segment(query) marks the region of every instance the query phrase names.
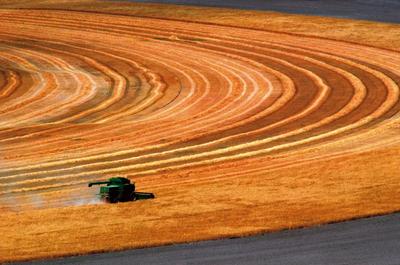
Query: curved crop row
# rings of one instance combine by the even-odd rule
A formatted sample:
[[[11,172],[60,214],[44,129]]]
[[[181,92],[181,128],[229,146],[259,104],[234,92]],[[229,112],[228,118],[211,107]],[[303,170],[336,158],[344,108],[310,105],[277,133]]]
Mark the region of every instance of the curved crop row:
[[[397,52],[337,41],[276,33],[264,31],[176,21],[102,14],[65,11],[22,10],[8,11],[1,10],[0,15],[0,194],[3,201],[20,198],[20,205],[28,207],[32,204],[28,197],[46,195],[50,206],[65,205],[69,199],[61,194],[80,189],[88,181],[118,174],[122,174],[149,180],[148,187],[223,180],[256,172],[260,174],[294,163],[284,159],[271,163],[271,155],[278,154],[294,158],[303,150],[365,135],[389,121],[396,119],[399,110],[400,56]],[[84,193],[80,197],[88,197],[93,195]]]

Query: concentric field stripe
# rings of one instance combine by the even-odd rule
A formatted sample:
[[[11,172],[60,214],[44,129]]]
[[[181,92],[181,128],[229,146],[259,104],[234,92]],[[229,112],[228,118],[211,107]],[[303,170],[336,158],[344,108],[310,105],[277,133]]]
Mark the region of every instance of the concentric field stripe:
[[[397,142],[397,138],[382,139],[377,132],[383,131],[399,117],[400,53],[393,51],[339,41],[273,32],[161,19],[141,18],[85,12],[53,10],[0,10],[0,163],[0,202],[2,209],[16,210],[8,204],[13,199],[19,201],[18,210],[40,207],[62,207],[71,204],[71,199],[65,196],[69,192],[82,190],[86,182],[118,174],[135,177],[143,181],[143,186],[155,189],[168,186],[222,181],[247,175],[260,176],[277,169],[291,166],[294,161],[313,161],[322,157],[344,156],[351,151],[353,139],[369,139],[364,149]],[[38,206],[28,198],[47,197],[48,204]],[[88,200],[93,194],[79,191],[76,196]],[[323,155],[312,152],[321,149],[327,150]]]

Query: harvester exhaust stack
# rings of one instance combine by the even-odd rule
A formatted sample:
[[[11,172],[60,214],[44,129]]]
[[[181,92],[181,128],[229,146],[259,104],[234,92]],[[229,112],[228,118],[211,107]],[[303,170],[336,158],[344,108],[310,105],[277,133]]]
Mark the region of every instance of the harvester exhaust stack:
[[[105,184],[107,186],[101,186],[99,195],[101,199],[111,203],[131,201],[137,200],[150,199],[155,198],[154,193],[135,192],[135,184],[131,183],[129,179],[121,177],[113,177],[107,181],[91,182],[88,184],[88,188],[94,185],[101,185]]]

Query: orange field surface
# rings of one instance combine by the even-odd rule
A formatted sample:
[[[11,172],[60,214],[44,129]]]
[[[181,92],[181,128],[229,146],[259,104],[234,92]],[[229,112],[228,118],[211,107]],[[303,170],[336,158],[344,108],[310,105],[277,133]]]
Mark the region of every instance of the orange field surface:
[[[88,1],[0,1],[0,234],[0,261],[21,260],[87,253],[245,235],[313,225],[391,212],[400,210],[400,177],[398,170],[400,147],[400,90],[400,26],[388,24],[250,11]],[[111,205],[96,200],[96,188],[86,188],[89,181],[105,179],[117,175],[127,176],[135,181],[139,191],[154,192],[157,199]]]

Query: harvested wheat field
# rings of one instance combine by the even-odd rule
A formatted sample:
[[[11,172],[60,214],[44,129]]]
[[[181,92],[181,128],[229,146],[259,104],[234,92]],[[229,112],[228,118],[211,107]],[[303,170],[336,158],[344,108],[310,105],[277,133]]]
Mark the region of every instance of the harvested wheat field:
[[[400,152],[399,90],[400,80],[400,26],[367,22],[250,11],[88,1],[72,1],[68,4],[55,1],[37,1],[33,7],[13,1],[0,1],[0,234],[0,261],[21,260],[115,250],[244,235],[319,224],[397,211],[400,207],[398,163]],[[127,176],[136,182],[139,191],[155,192],[157,199],[109,205],[97,201],[94,188],[87,188],[88,181],[101,180],[116,175]]]

